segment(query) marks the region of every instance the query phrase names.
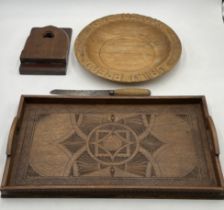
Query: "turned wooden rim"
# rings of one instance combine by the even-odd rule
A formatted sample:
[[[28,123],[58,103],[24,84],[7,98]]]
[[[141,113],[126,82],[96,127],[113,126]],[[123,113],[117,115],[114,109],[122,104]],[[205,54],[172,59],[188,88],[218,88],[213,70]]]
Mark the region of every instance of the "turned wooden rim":
[[[88,25],[80,32],[75,41],[74,46],[74,52],[78,61],[85,69],[98,76],[105,79],[117,82],[130,83],[142,82],[146,81],[151,80],[159,76],[160,76],[169,71],[175,66],[179,59],[181,54],[182,48],[180,40],[177,35],[169,26],[162,22],[156,19],[149,17],[137,14],[114,14],[116,15],[111,15],[100,18],[92,22]],[[114,76],[109,74],[107,69],[97,65],[89,58],[86,52],[86,42],[89,36],[96,30],[100,27],[111,22],[121,21],[119,20],[128,21],[126,20],[140,22],[155,27],[165,34],[169,41],[170,45],[170,50],[168,55],[166,59],[159,65],[153,68],[149,68],[149,72],[145,72],[138,74],[139,73],[134,74],[132,78],[118,77],[112,77]]]

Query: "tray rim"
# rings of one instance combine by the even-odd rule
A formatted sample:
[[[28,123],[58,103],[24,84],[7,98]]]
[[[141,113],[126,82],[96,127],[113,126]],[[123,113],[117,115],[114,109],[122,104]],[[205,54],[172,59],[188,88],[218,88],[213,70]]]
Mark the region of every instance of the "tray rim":
[[[23,110],[26,103],[29,103],[29,100],[37,102],[39,100],[40,103],[52,101],[56,100],[88,100],[109,100],[124,100],[122,101],[131,100],[137,101],[146,100],[168,100],[169,104],[174,100],[186,101],[191,100],[196,103],[200,103],[202,106],[202,111],[206,121],[206,128],[209,124],[208,119],[210,117],[205,96],[201,95],[173,96],[134,96],[136,97],[128,96],[63,96],[41,95],[21,95],[21,96],[17,113],[14,123],[15,123],[14,128],[9,134],[9,138],[11,138],[11,142],[8,141],[8,144],[6,153],[7,157],[5,165],[4,172],[0,189],[2,197],[13,197],[14,193],[18,192],[18,198],[20,192],[24,193],[28,192],[39,192],[38,190],[49,193],[49,197],[56,197],[53,191],[60,191],[64,192],[66,197],[74,190],[88,195],[90,191],[94,190],[100,193],[102,190],[113,193],[111,197],[116,197],[116,192],[123,191],[130,192],[130,197],[137,197],[139,196],[132,195],[131,191],[139,192],[143,192],[150,193],[145,197],[151,197],[149,194],[154,192],[159,194],[165,192],[174,192],[174,198],[178,197],[178,193],[183,193],[184,195],[180,197],[185,199],[185,193],[187,198],[213,198],[213,196],[209,196],[206,194],[215,194],[214,198],[224,199],[224,181],[221,166],[219,159],[219,149],[217,152],[217,143],[211,134],[212,148],[211,152],[212,156],[214,170],[217,181],[217,186],[206,187],[198,186],[200,187],[186,186],[140,186],[112,186],[108,189],[106,185],[89,186],[77,185],[54,185],[56,186],[48,185],[29,186],[21,185],[8,185],[8,179],[10,174],[10,170],[12,154],[11,155],[12,146],[16,129],[23,114]],[[24,197],[34,197],[31,195],[27,195]],[[192,194],[188,196],[187,196],[190,190]],[[170,198],[173,196],[164,196]],[[212,128],[208,127],[209,131]],[[103,197],[101,194],[99,197]],[[199,196],[196,194],[200,194]],[[74,197],[78,197],[77,195]]]

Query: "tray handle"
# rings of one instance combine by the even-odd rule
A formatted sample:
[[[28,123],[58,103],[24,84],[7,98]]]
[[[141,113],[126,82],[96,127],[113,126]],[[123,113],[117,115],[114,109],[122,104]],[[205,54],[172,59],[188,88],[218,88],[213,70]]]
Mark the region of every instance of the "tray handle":
[[[10,130],[8,138],[8,140],[6,152],[7,156],[10,156],[11,154],[12,146],[12,142],[15,134],[16,126],[17,128],[18,117],[14,117]]]
[[[123,88],[119,89],[116,89],[110,92],[110,95],[119,96],[149,96],[151,95],[151,91],[149,89],[139,88]]]
[[[220,153],[220,149],[219,147],[217,134],[214,122],[211,116],[208,116],[208,125],[211,132],[213,143],[215,155],[217,155],[217,157]]]

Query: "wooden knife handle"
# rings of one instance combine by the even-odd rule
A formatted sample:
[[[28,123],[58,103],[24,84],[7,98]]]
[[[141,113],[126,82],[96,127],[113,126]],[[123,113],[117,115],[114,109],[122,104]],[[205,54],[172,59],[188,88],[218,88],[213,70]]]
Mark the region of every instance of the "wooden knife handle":
[[[13,120],[10,130],[8,138],[7,150],[6,151],[7,156],[10,156],[11,155],[12,145],[13,140],[15,133],[18,120],[18,117],[15,117]]]
[[[220,149],[219,147],[217,133],[215,127],[214,122],[211,116],[208,116],[208,122],[209,128],[211,132],[213,142],[215,155],[219,155],[220,153]]]
[[[147,89],[139,88],[125,88],[121,89],[117,89],[112,91],[111,95],[120,96],[149,96],[151,95],[151,91]]]

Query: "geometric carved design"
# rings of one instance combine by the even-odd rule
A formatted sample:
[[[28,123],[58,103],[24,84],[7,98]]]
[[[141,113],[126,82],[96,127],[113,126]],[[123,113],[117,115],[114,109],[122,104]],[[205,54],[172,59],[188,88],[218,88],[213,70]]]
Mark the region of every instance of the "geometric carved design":
[[[79,172],[80,174],[85,175],[93,172],[97,170],[98,168],[98,163],[88,154],[89,153],[85,151],[80,157],[77,162],[78,168],[79,168]]]
[[[36,125],[33,140],[33,144],[30,157],[30,167],[27,172],[27,176],[63,176],[82,177],[86,176],[91,177],[145,177],[149,178],[162,177],[198,177],[198,173],[194,170],[196,166],[194,150],[188,148],[193,148],[192,139],[188,132],[190,128],[187,115],[159,114],[154,114],[130,113],[126,114],[118,113],[90,113],[86,114],[78,113],[64,113],[62,114],[54,113],[39,119]],[[180,147],[183,152],[186,147],[189,151],[187,154],[183,153],[177,153]],[[181,170],[176,170],[177,165]]]
[[[28,167],[27,174],[28,177],[37,177],[40,175],[38,173],[33,170],[32,166],[29,165]]]
[[[116,123],[111,123],[109,124],[105,124],[100,126],[96,128],[91,132],[89,136],[88,147],[88,151],[91,156],[95,159],[101,163],[108,165],[119,165],[124,163],[130,160],[136,153],[138,149],[138,142],[137,142],[135,133],[128,127],[124,125]]]
[[[80,137],[75,133],[67,139],[64,142],[60,143],[66,147],[66,149],[67,149],[72,153],[74,153],[78,151],[83,145],[84,142],[82,138]]]
[[[200,171],[197,166],[196,167],[192,169],[193,170],[189,172],[185,177],[186,178],[192,178],[200,176]]]
[[[145,148],[151,153],[155,152],[155,151],[161,147],[164,143],[160,141],[155,137],[151,134],[149,134],[146,138],[142,140],[141,145]]]

